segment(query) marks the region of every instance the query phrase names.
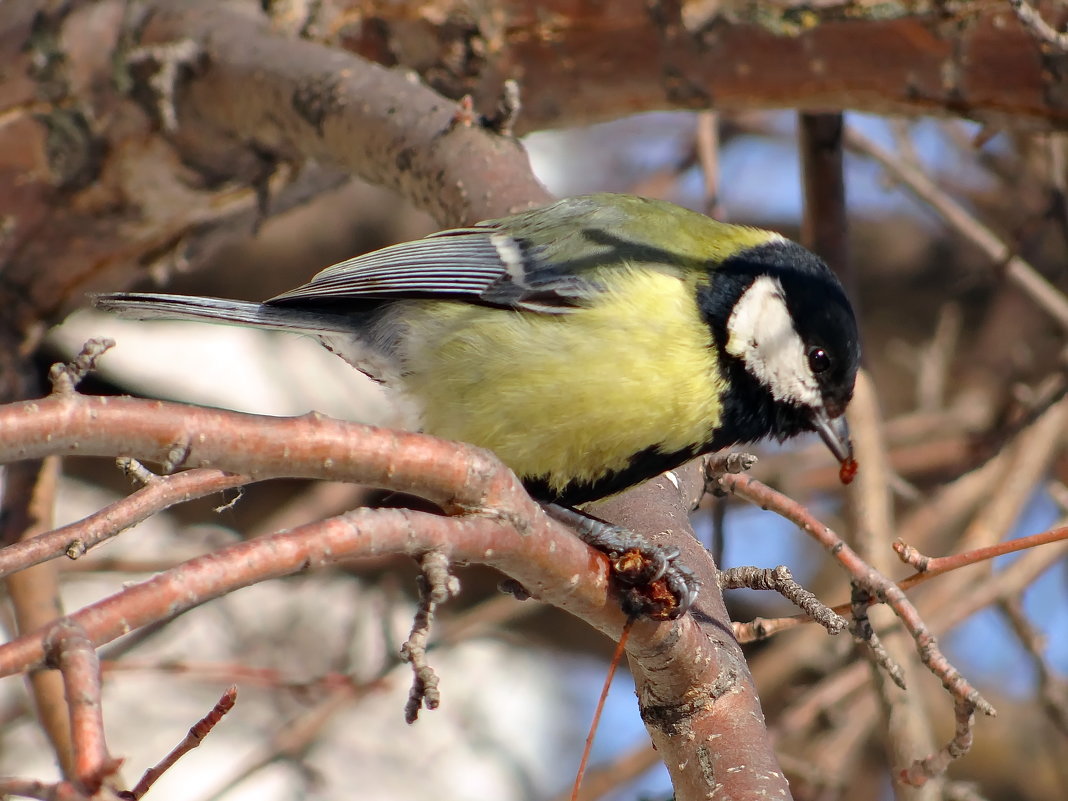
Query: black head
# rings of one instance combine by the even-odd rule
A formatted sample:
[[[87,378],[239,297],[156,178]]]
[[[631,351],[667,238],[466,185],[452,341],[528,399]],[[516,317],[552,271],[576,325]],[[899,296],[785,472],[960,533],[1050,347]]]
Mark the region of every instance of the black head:
[[[725,400],[724,419],[710,446],[716,449],[769,436],[784,439],[805,431],[818,431],[842,462],[849,456],[848,436],[841,418],[852,395],[860,356],[856,319],[839,281],[820,259],[796,243],[778,239],[746,250],[713,267],[711,283],[700,291],[699,302],[714,336],[729,387]]]

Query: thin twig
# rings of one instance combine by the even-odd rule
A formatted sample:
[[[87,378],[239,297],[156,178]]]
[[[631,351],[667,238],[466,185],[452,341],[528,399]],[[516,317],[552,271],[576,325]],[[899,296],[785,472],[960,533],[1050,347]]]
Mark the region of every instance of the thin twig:
[[[437,674],[429,664],[426,653],[431,628],[437,608],[459,592],[459,580],[449,573],[449,558],[439,551],[429,551],[420,560],[421,572],[418,578],[420,602],[408,639],[401,647],[401,658],[412,665],[413,681],[405,708],[405,718],[408,723],[414,723],[421,708],[432,710],[437,708],[440,702]]]
[[[1053,542],[1068,540],[1068,527],[1058,527],[1047,531],[1022,537],[944,557],[928,557],[912,546],[899,539],[894,542],[892,547],[902,561],[915,569],[917,573],[900,581],[898,586],[904,589],[908,589],[924,580],[965,566],[987,561],[1007,554],[1029,549]]]
[[[849,510],[856,547],[864,559],[884,575],[897,566],[889,546],[895,531],[894,506],[890,488],[890,469],[879,395],[868,373],[862,370],[858,377],[848,417],[857,460],[863,467],[849,494]],[[900,692],[916,683],[915,678],[921,668],[909,641],[900,630],[883,630],[881,639],[868,619],[867,598],[862,590],[858,595],[854,586],[853,609],[854,631],[870,639],[867,653],[874,664],[882,668],[884,672],[874,671],[874,681],[887,729],[884,743],[891,765],[909,765],[920,755],[931,753],[937,746],[928,707],[918,693]],[[885,674],[891,682],[882,679]]]
[[[203,467],[168,476],[157,476],[143,488],[79,521],[10,545],[0,550],[0,578],[10,574],[63,555],[73,560],[81,557],[94,547],[158,512],[177,504],[249,483],[252,478]]]
[[[0,484],[0,509],[0,542],[9,543],[31,540],[52,528],[60,461],[51,456],[42,462],[33,461],[12,465],[4,469],[4,479]],[[54,564],[38,564],[6,577],[6,588],[14,614],[15,633],[37,638],[41,645],[42,662],[45,653],[44,640],[49,627],[63,614],[56,568]],[[29,676],[37,717],[51,744],[65,779],[78,780],[70,729],[70,709],[65,697],[63,681],[57,671],[35,671]]]
[[[87,340],[78,354],[68,363],[57,363],[52,365],[49,374],[54,393],[60,395],[71,395],[82,380],[95,369],[97,360],[108,350],[116,345],[114,339],[97,337]]]
[[[847,625],[846,620],[824,604],[812,593],[806,589],[794,579],[788,567],[781,565],[774,568],[765,569],[749,566],[737,567],[719,571],[718,577],[721,590],[746,588],[763,591],[770,590],[780,594],[800,609],[814,621],[820,624],[832,635],[840,633]]]
[[[822,113],[805,111],[799,115],[800,153],[804,194],[804,210],[801,241],[807,247],[821,256],[849,288],[848,222],[845,198],[846,192],[843,165],[843,115],[839,112]]]
[[[1045,712],[1054,728],[1064,737],[1068,737],[1068,683],[1051,669],[1049,662],[1042,653],[1046,645],[1046,638],[1029,622],[1018,596],[1014,598],[1003,598],[997,606],[1008,621],[1018,639],[1030,656],[1038,674],[1039,694]]]
[[[1068,32],[1059,32],[1043,19],[1037,10],[1024,0],[1008,0],[1010,6],[1019,20],[1027,29],[1040,38],[1043,42],[1054,46],[1063,52],[1068,50]]]
[[[696,129],[694,139],[694,150],[704,178],[704,212],[715,219],[725,220],[725,211],[723,207],[720,186],[719,117],[715,111],[700,111],[696,116]]]
[[[582,754],[573,785],[570,801],[578,801],[583,780],[592,750],[593,743],[616,670],[625,652],[625,647],[633,622],[633,618],[628,620],[624,627],[611,659],[585,742]]]
[[[201,744],[204,738],[235,705],[237,696],[237,686],[230,686],[208,714],[191,727],[183,740],[177,745],[158,763],[146,771],[132,791],[133,799],[141,799],[156,781],[184,755]]]
[[[281,760],[300,760],[319,739],[325,726],[333,719],[335,714],[346,706],[353,698],[353,689],[349,687],[338,687],[322,700],[306,709],[277,729],[272,735],[262,754],[251,760],[227,779],[211,793],[201,797],[202,801],[218,801],[230,795],[230,791],[244,781],[266,767]]]

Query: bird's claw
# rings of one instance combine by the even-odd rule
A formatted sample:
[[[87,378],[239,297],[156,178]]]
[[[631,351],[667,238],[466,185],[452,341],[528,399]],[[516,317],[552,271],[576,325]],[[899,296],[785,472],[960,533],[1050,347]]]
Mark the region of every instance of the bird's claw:
[[[685,614],[697,598],[698,583],[692,572],[679,562],[680,551],[676,548],[650,544],[644,537],[629,529],[601,521],[570,509],[557,506],[548,508],[550,515],[574,528],[586,543],[603,552],[609,557],[613,577],[622,587],[624,599],[623,607],[627,614],[658,620],[673,620]]]
[[[623,585],[624,609],[628,614],[659,620],[673,620],[685,614],[697,598],[698,586],[696,579],[690,570],[676,560],[681,553],[677,549],[646,544],[638,547],[633,547],[617,557],[609,553],[614,578]]]

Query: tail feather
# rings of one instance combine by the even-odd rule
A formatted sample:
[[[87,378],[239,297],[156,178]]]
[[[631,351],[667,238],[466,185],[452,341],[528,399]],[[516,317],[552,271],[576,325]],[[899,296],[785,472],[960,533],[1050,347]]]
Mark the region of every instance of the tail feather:
[[[215,298],[153,293],[108,293],[93,296],[93,306],[133,319],[184,320],[218,322],[266,329],[283,330],[314,335],[334,333],[352,334],[356,326],[351,318],[345,315],[243,301]]]

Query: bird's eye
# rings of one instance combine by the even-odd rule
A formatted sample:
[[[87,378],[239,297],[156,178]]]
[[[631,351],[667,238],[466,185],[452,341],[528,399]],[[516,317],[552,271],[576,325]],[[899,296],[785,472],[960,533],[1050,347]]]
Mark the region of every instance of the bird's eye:
[[[831,359],[827,352],[821,347],[811,347],[808,352],[808,361],[811,369],[815,374],[823,373],[831,367]]]

